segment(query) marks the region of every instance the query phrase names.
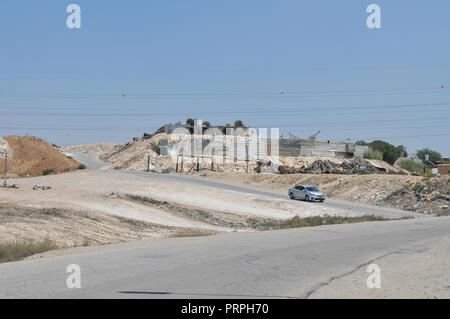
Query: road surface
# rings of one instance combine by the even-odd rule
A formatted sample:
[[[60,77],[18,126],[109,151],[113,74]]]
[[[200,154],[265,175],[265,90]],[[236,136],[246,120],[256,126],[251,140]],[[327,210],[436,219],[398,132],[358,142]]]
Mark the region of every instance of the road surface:
[[[385,258],[423,253],[444,241],[448,242],[450,235],[450,217],[337,225],[275,231],[244,233],[234,233],[210,237],[165,239],[100,247],[88,247],[82,252],[44,259],[36,259],[0,265],[0,298],[229,298],[309,298],[324,290],[335,281],[342,280],[371,263],[382,263]],[[424,285],[442,285],[439,297],[448,297],[446,287],[450,284],[441,280],[448,277],[448,270],[438,274],[439,278],[428,283],[422,268],[415,269],[416,265],[412,263],[407,265],[412,273],[407,282],[401,280],[397,282],[398,287],[390,287],[394,297],[401,297],[402,285],[413,285],[408,291],[420,292]],[[67,274],[66,269],[71,263],[81,266],[81,289],[68,289],[66,285]],[[347,292],[367,289],[363,279],[346,285]],[[441,267],[450,265],[448,258],[444,262],[431,259],[425,262],[431,268],[436,262]],[[381,274],[395,273],[397,267],[384,267]]]
[[[147,177],[154,179],[158,179],[188,183],[193,184],[197,184],[217,189],[227,190],[249,194],[264,196],[264,197],[278,199],[288,199],[287,194],[280,194],[269,190],[265,191],[223,183],[181,175],[169,174],[160,174],[135,171],[115,170],[108,170],[111,165],[100,160],[98,154],[85,152],[83,153],[71,153],[74,159],[81,163],[85,164],[89,169],[105,171],[112,174],[123,174]],[[426,215],[390,208],[359,204],[331,199],[327,199],[324,203],[306,203],[313,205],[321,205],[333,208],[346,210],[350,212],[381,216],[387,218],[398,218],[406,216],[413,216],[419,218],[428,216]]]

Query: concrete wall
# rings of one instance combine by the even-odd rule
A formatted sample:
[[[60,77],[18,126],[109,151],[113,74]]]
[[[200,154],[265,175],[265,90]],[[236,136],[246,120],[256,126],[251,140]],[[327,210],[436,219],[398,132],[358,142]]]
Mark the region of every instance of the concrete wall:
[[[363,157],[364,153],[368,151],[368,146],[362,146],[346,143],[333,143],[319,142],[309,139],[278,139],[278,156],[306,156],[329,157],[344,157],[348,158],[355,157]],[[250,141],[242,136],[237,137],[227,136],[226,140],[232,144],[223,145],[225,153],[234,153],[227,147],[234,145],[235,154],[238,150],[242,150],[240,154],[245,154],[245,150],[248,148],[251,162],[265,156],[276,156],[271,151],[272,146],[271,142],[276,143],[276,141],[272,141],[268,138],[266,144],[266,152],[257,140]],[[215,137],[207,138],[197,137],[193,135],[190,136],[191,148],[191,154],[201,154],[203,150]],[[159,145],[161,154],[169,154],[171,146],[167,144],[167,140],[161,140]],[[194,150],[195,140],[198,140],[198,144],[202,149]],[[216,140],[223,142],[223,136],[218,136]],[[215,155],[220,155],[221,151],[216,150]],[[257,151],[256,154],[252,150]]]
[[[299,139],[289,140],[280,139],[280,156],[306,156],[329,157],[363,157],[364,153],[368,151],[368,146],[361,146],[352,144],[348,145],[345,143],[330,143],[318,142],[311,140],[303,140]],[[352,152],[347,152],[351,150]]]

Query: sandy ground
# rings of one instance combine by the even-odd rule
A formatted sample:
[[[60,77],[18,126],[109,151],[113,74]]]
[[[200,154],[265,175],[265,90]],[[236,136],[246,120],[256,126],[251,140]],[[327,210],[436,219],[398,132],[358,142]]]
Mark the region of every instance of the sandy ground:
[[[335,280],[319,289],[309,297],[318,299],[329,298],[347,298],[351,299],[360,298],[372,299],[377,298],[450,298],[450,239],[446,238],[436,242],[427,244],[407,250],[402,250],[371,262],[380,266],[381,283],[381,287],[368,289],[366,281],[368,277],[371,273],[367,273],[367,265],[362,266],[354,272],[348,275]]]
[[[274,192],[285,194],[287,189],[297,184],[304,184],[316,186],[330,198],[367,204],[376,204],[384,201],[387,196],[401,188],[406,184],[415,183],[423,180],[423,177],[400,175],[377,174],[361,175],[324,174],[320,175],[314,174],[292,174],[288,175],[272,174],[249,174],[221,173],[209,171],[198,174],[190,174],[194,177],[229,183],[234,185],[250,187],[261,190],[265,190],[269,189]]]
[[[14,240],[34,241],[49,240],[53,242],[59,247],[91,246],[153,238],[160,238],[169,236],[176,233],[178,229],[169,227],[165,227],[109,215],[92,213],[93,212],[68,210],[60,209],[42,209],[18,207],[8,207],[0,207],[0,243],[8,242]]]
[[[182,183],[149,177],[135,176],[113,171],[78,170],[70,173],[29,178],[20,178],[11,180],[21,188],[17,189],[0,189],[0,206],[24,208],[25,212],[17,209],[3,210],[0,221],[1,240],[11,240],[19,238],[30,238],[41,239],[45,237],[55,238],[64,244],[77,245],[84,241],[96,243],[118,242],[112,240],[117,233],[130,234],[121,236],[119,241],[136,239],[151,236],[160,236],[166,232],[166,227],[179,228],[192,228],[218,232],[229,231],[251,231],[246,223],[248,218],[262,218],[285,219],[298,215],[302,217],[322,215],[349,215],[346,211],[297,201],[269,199],[260,196],[232,191],[214,189],[187,182]],[[132,227],[119,218],[124,218],[151,224],[143,228],[143,232],[139,232],[137,227]],[[40,209],[57,209],[57,215],[51,217]],[[32,190],[35,185],[52,187],[48,190]],[[140,201],[136,196],[147,199]],[[91,235],[81,237],[80,233]],[[4,214],[9,214],[7,219]]]

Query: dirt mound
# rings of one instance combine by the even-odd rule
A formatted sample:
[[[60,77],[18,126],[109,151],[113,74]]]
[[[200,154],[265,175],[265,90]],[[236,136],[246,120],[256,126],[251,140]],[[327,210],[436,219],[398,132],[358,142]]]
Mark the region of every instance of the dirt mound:
[[[66,146],[60,148],[65,152],[88,152],[101,153],[105,153],[111,151],[118,144],[108,143],[98,143],[96,144],[88,144],[84,145]]]
[[[176,142],[171,135],[162,133],[154,136],[148,139],[140,139],[121,145],[115,145],[112,149],[101,156],[101,159],[109,163],[112,163],[114,168],[118,169],[133,170],[140,170],[142,171],[147,169],[148,159],[148,155],[150,158],[151,168],[155,169],[158,171],[167,168],[175,169],[176,164],[174,163],[169,155],[158,155],[159,140],[166,139],[170,142]]]
[[[43,171],[48,170],[56,173],[69,171],[78,169],[79,163],[74,160],[69,158],[63,154],[54,146],[38,138],[27,136],[23,137],[9,136],[2,139],[7,142],[7,147],[10,148],[8,162],[8,177],[15,177],[22,176],[26,177],[43,175]],[[0,157],[0,174],[4,175],[4,159]]]

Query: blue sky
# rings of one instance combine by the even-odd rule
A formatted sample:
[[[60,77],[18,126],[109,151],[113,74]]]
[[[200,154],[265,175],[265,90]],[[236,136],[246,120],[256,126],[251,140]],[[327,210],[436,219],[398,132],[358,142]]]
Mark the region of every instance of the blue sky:
[[[450,4],[449,0],[417,1],[364,1],[358,0],[336,1],[329,0],[289,1],[212,1],[106,1],[2,0],[0,4],[0,136],[31,134],[61,145],[101,142],[124,142],[169,122],[182,121],[189,117],[205,119],[214,124],[224,124],[239,119],[254,127],[279,127],[282,134],[292,133],[305,138],[320,129],[322,140],[353,140],[382,138],[396,145],[405,144],[410,152],[427,146],[450,156],[450,19]],[[382,29],[371,30],[366,27],[366,6],[374,2],[381,6]],[[72,3],[80,5],[82,12],[82,29],[68,29],[66,25],[66,7]]]

